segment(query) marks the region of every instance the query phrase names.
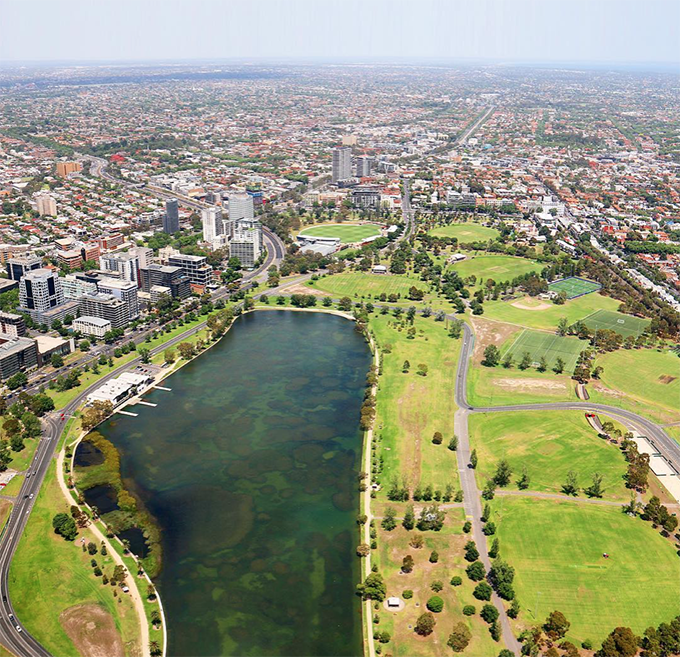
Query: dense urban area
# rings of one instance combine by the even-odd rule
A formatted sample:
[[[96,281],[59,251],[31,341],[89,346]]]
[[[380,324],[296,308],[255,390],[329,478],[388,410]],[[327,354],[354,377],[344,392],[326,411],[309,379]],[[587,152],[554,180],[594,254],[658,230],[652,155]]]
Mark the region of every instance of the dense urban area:
[[[356,597],[335,603],[360,606],[364,655],[410,655],[661,657],[680,654],[680,122],[677,74],[503,67],[142,65],[3,69],[0,73],[0,372],[1,385],[0,518],[6,524],[0,545],[0,655],[103,655],[173,655],[173,615],[164,613],[162,600],[173,593],[154,584],[170,556],[163,529],[121,465],[126,455],[95,428],[109,418],[131,417],[153,389],[172,391],[172,372],[204,353],[253,310],[309,310],[346,315],[370,347],[373,359],[356,419],[364,440],[353,456],[353,551],[340,557],[357,563]],[[258,613],[244,608],[242,622],[254,632]],[[102,508],[101,486],[113,491],[115,505]],[[242,642],[229,619],[219,631]],[[313,583],[314,607],[329,603]],[[247,654],[276,654],[261,644]],[[319,405],[332,403],[320,384]]]

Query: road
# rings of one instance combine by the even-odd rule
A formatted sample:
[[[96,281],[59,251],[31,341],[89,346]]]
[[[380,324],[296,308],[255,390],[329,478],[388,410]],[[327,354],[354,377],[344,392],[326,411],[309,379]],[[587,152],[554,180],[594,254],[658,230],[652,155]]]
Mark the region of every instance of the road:
[[[402,178],[402,182],[404,191],[402,198],[402,213],[403,221],[405,226],[404,231],[397,241],[411,238],[414,232],[415,226],[415,221],[414,212],[411,206],[410,199],[410,181],[406,178]]]
[[[457,144],[464,145],[467,141],[478,129],[489,117],[496,107],[492,105],[485,112],[471,127],[466,130],[456,139],[455,143]]]

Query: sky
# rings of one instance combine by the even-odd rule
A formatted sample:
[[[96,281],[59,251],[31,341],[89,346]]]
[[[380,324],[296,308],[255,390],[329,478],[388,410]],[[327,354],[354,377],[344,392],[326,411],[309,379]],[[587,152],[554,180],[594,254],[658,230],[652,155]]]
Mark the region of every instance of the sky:
[[[0,63],[40,61],[168,61],[230,59],[265,59],[382,60],[386,59],[472,61],[662,64],[680,64],[680,0],[0,0]]]

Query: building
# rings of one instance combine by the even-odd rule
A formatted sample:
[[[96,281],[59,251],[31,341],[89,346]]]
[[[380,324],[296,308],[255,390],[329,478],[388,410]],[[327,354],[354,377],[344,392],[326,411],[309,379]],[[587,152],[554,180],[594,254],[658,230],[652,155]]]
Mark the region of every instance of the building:
[[[58,161],[56,164],[56,175],[61,177],[65,177],[72,173],[76,173],[82,171],[82,166],[79,162],[71,161]]]
[[[125,327],[130,321],[127,305],[121,300],[110,294],[98,292],[97,293],[83,296],[80,301],[80,310],[82,316],[89,316],[107,320],[111,324],[112,328],[120,329]]]
[[[254,203],[253,198],[250,194],[244,193],[230,193],[228,200],[229,221],[238,221],[242,219],[248,219],[252,220],[254,217]]]
[[[340,147],[334,147],[332,155],[332,182],[336,183],[352,178],[351,162],[351,147],[345,146]]]
[[[87,335],[93,336],[99,338],[103,338],[105,334],[112,329],[112,325],[110,321],[105,319],[93,316],[82,316],[73,321],[73,329]]]
[[[38,351],[36,341],[30,338],[24,337],[18,337],[5,334],[0,334],[0,379],[5,380],[9,378],[20,371],[30,370],[38,365]]]
[[[178,200],[173,198],[166,201],[165,208],[165,214],[163,220],[163,232],[170,234],[175,233],[179,231],[179,207]]]
[[[357,139],[356,135],[343,135],[341,138],[341,142],[343,146],[356,146],[358,142],[357,143]]]
[[[37,323],[43,323],[42,315],[53,308],[61,306],[64,302],[64,296],[60,281],[57,273],[51,270],[42,268],[30,271],[21,279],[19,287],[20,310],[29,314]]]
[[[138,288],[136,283],[132,281],[114,279],[112,278],[102,278],[98,284],[98,291],[102,293],[111,295],[122,301],[126,305],[128,321],[132,321],[138,318],[140,313],[139,309]],[[141,283],[141,274],[140,276],[140,285]]]
[[[105,271],[114,272],[118,272],[122,280],[132,282],[138,287],[141,287],[141,280],[140,267],[141,265],[138,254],[131,250],[130,252],[103,254],[99,260],[101,269]]]
[[[98,242],[101,249],[105,251],[109,251],[117,248],[124,243],[124,236],[120,233],[114,233],[107,236],[103,236],[98,238]]]
[[[252,268],[259,259],[262,252],[262,230],[259,222],[239,222],[234,233],[233,237],[229,243],[229,253],[230,257],[237,257],[243,267]]]
[[[155,264],[151,264],[146,268],[141,268],[142,280],[142,288],[144,292],[150,293],[152,288],[159,286],[169,289],[172,297],[182,299],[191,295],[191,287],[189,279],[183,272],[182,267]]]
[[[38,214],[39,212],[40,216],[57,216],[57,208],[56,203],[53,197],[47,194],[40,194],[35,197]]]
[[[66,266],[69,269],[79,269],[83,263],[82,255],[80,249],[73,249],[71,250],[61,250],[57,251],[57,259],[60,265]]]
[[[153,249],[146,247],[136,247],[129,250],[129,252],[137,256],[139,263],[139,267],[146,267],[153,262]]]
[[[18,314],[4,312],[0,312],[0,333],[13,337],[22,337],[26,335],[26,328],[24,318]]]
[[[81,278],[73,274],[68,274],[59,280],[66,300],[78,300],[86,294],[93,294],[97,292],[97,284]]]
[[[212,242],[218,237],[223,234],[224,228],[221,208],[217,207],[212,207],[201,210],[202,228],[203,240],[206,242]]]
[[[380,199],[381,195],[379,190],[377,188],[361,187],[352,190],[352,202],[355,207],[367,209],[377,209],[380,205]]]
[[[75,349],[75,343],[73,338],[69,338],[65,339],[60,337],[55,337],[47,335],[38,335],[36,339],[38,354],[37,353],[38,363],[40,367],[49,363],[53,354],[58,354],[65,357]]]
[[[372,175],[374,159],[372,156],[359,156],[356,160],[356,176],[359,178],[365,177],[369,177]]]
[[[11,280],[20,281],[28,272],[42,268],[42,261],[40,257],[29,255],[24,256],[13,257],[8,260],[6,267],[8,276]]]
[[[203,289],[213,282],[213,268],[208,264],[205,256],[179,254],[170,256],[168,260],[169,266],[180,267],[182,271],[188,278],[192,286],[196,286]]]
[[[130,372],[124,372],[114,379],[108,381],[100,386],[87,397],[88,404],[96,401],[109,402],[115,406],[129,398],[139,393],[153,383],[153,377],[146,374],[141,374]]]
[[[99,244],[96,242],[91,242],[82,245],[81,250],[81,254],[83,261],[95,261],[95,262],[99,259],[101,251]]]

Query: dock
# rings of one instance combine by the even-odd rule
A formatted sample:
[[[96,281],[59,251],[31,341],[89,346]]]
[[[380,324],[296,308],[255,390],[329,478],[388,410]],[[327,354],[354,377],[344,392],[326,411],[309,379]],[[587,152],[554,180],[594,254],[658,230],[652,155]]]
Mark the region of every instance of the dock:
[[[155,389],[166,391],[171,391],[171,388],[160,386],[156,385],[158,386],[154,386],[154,390]]]
[[[156,407],[157,405],[156,403],[152,403],[147,401],[143,401],[141,400],[137,402],[139,404],[152,407]]]
[[[128,411],[120,410],[115,411],[120,414],[121,414],[133,417],[137,417],[139,415]]]

